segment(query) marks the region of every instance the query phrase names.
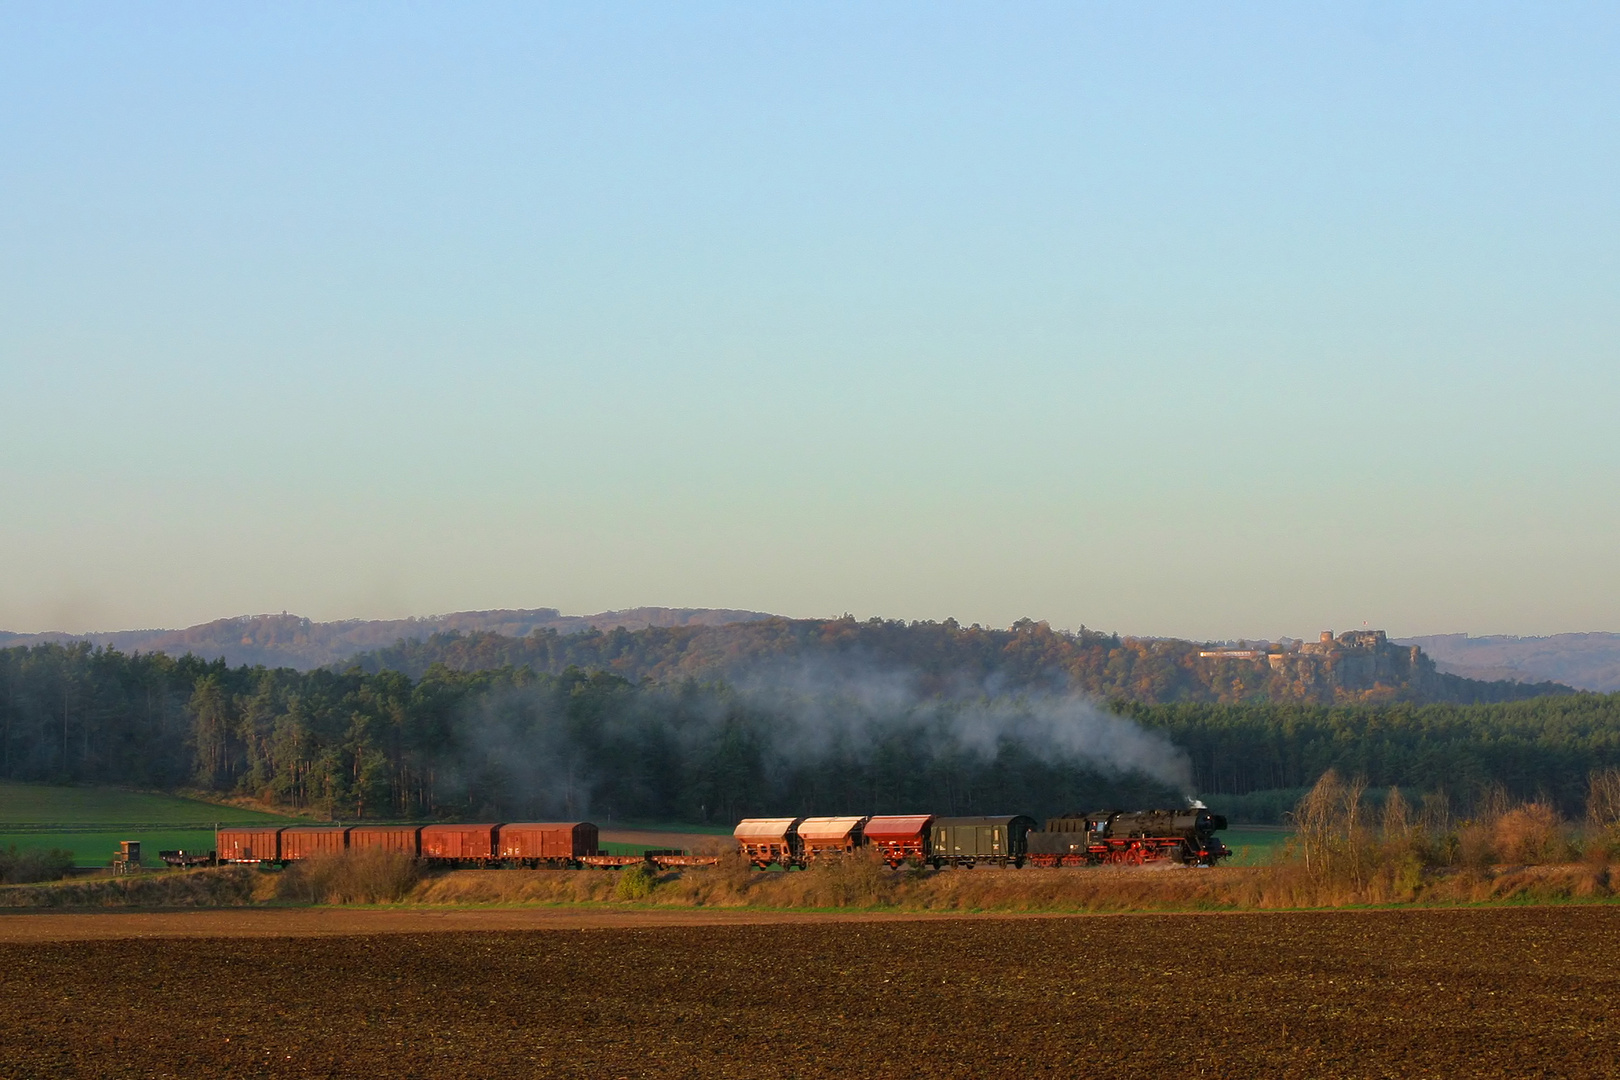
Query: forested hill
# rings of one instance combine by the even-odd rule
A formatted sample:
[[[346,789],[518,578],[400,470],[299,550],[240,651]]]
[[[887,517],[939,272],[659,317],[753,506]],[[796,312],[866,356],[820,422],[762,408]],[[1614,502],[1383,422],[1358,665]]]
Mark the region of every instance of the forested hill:
[[[443,633],[363,654],[347,662],[371,673],[394,670],[419,678],[436,664],[466,672],[512,667],[556,674],[570,667],[609,671],[631,680],[721,679],[730,682],[843,679],[869,674],[903,674],[923,694],[976,690],[1042,689],[1153,704],[1180,702],[1254,702],[1336,704],[1412,702],[1489,703],[1572,691],[1556,683],[1485,682],[1439,672],[1421,651],[1392,645],[1341,651],[1318,657],[1294,654],[1274,663],[1267,657],[1201,658],[1204,647],[1188,641],[1132,638],[1092,631],[1061,632],[1040,621],[1022,620],[1005,630],[945,622],[859,621],[849,617],[835,620],[766,619],[712,626],[656,626],[563,634],[547,628],[520,638],[494,633]]]
[[[842,685],[775,693],[713,683],[637,683],[576,667],[555,675],[511,667],[466,674],[437,666],[417,680],[398,673],[250,668],[156,654],[132,656],[79,644],[0,649],[0,778],[170,788],[245,795],[341,818],[577,819],[731,822],[753,814],[1065,812],[1081,807],[1153,805],[1204,792],[1215,806],[1249,802],[1284,809],[1328,767],[1415,795],[1433,793],[1463,813],[1499,788],[1515,798],[1551,798],[1564,813],[1580,813],[1588,771],[1620,765],[1620,695],[1565,694],[1503,704],[1224,705],[1123,703],[1111,716],[1082,699],[1041,694],[926,698],[904,693],[851,694]]]
[[[1588,770],[1620,764],[1620,697],[1551,692],[1557,687],[1473,681],[1437,672],[1421,651],[1358,632],[1277,652],[1204,650],[1193,643],[1062,632],[1025,620],[1007,629],[845,619],[528,634],[444,633],[367,655],[363,663],[306,672],[71,644],[0,648],[0,777],[239,793],[348,819],[448,817],[731,821],[750,814],[1030,811],[1040,815],[1089,806],[1157,804],[1196,792],[1284,804],[1329,767],[1470,805],[1499,786],[1519,798],[1545,793],[1574,813]]]
[[[398,620],[349,620],[322,622],[287,613],[226,618],[182,629],[155,629],[75,634],[61,633],[25,634],[0,631],[0,648],[84,642],[125,652],[162,653],[176,657],[189,654],[210,660],[222,658],[231,665],[259,665],[307,670],[339,663],[360,652],[445,632],[473,633],[484,632],[520,637],[542,629],[564,634],[596,629],[710,625],[768,618],[764,613],[737,610],[644,607],[586,615],[564,615],[555,608],[472,611]]]

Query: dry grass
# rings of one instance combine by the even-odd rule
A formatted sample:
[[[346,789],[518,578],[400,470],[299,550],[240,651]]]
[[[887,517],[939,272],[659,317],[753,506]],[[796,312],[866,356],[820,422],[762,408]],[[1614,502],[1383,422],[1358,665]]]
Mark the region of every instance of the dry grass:
[[[1320,908],[1376,904],[1452,905],[1469,903],[1599,901],[1614,897],[1620,874],[1607,860],[1558,865],[1426,870],[1414,882],[1401,880],[1396,868],[1381,868],[1359,886],[1347,879],[1321,879],[1296,862],[1257,868],[1166,868],[891,870],[880,863],[856,858],[799,873],[761,872],[736,859],[715,867],[663,873],[590,870],[465,870],[405,877],[373,867],[346,867],[338,860],[269,873],[239,867],[0,888],[0,908],[226,907],[270,903],[473,905],[597,904],[630,907],[883,910],[948,913],[983,912],[1151,912]]]
[[[181,872],[161,872],[38,885],[22,885],[0,888],[0,908],[116,908],[139,907],[227,907],[251,904],[257,899],[256,888],[260,875],[240,866]]]
[[[1602,900],[1613,896],[1611,869],[1607,863],[1406,872],[1401,864],[1376,869],[1361,883],[1313,875],[1297,862],[1258,868],[1162,868],[891,870],[876,860],[850,859],[794,873],[756,871],[741,859],[728,859],[717,867],[647,875],[631,890],[623,885],[627,879],[607,871],[455,871],[426,879],[408,897],[410,903],[503,905],[593,903],[667,907],[881,910],[928,912],[1098,912],[1217,910],[1266,910],[1411,903],[1437,905],[1480,902]]]

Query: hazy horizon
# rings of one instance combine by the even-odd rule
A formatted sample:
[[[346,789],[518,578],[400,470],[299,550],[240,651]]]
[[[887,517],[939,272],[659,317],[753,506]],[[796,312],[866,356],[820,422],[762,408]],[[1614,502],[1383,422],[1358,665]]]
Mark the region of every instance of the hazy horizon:
[[[0,632],[24,637],[60,634],[67,636],[90,636],[179,631],[231,620],[285,617],[307,619],[314,623],[329,624],[360,622],[438,621],[456,616],[497,612],[556,611],[560,619],[586,619],[614,613],[650,610],[719,612],[730,611],[796,620],[819,621],[840,619],[844,614],[796,614],[737,608],[721,608],[699,605],[637,605],[572,612],[549,605],[522,606],[503,605],[487,608],[380,616],[353,615],[319,619],[296,611],[238,613],[219,615],[188,624],[111,627],[22,629],[0,625]],[[1067,626],[1033,613],[1023,616],[1065,632],[1078,632],[1081,628],[1143,639],[1157,638],[1202,641],[1255,641],[1314,640],[1323,630],[1336,634],[1366,628],[1385,630],[1391,639],[1461,636],[1476,639],[1491,637],[1537,638],[1568,635],[1620,633],[1603,629],[1569,630],[1537,635],[1500,633],[1480,634],[1459,630],[1415,634],[1384,626],[1360,625],[1327,626],[1305,631],[1291,631],[1267,633],[1230,633],[1193,637],[1079,623]],[[944,616],[934,622],[952,618],[965,627],[977,622],[989,629],[1008,629],[1016,619],[1001,624]]]
[[[1090,7],[1061,4],[575,5],[91,5],[20,2],[0,12],[0,629],[187,628],[235,611],[295,612],[320,622],[544,605],[588,613],[654,605],[1008,624],[1020,617],[1195,641],[1377,627],[1399,637],[1620,631],[1620,442],[1611,434],[1620,400],[1620,191],[1612,181],[1620,138],[1620,10],[1602,4]]]

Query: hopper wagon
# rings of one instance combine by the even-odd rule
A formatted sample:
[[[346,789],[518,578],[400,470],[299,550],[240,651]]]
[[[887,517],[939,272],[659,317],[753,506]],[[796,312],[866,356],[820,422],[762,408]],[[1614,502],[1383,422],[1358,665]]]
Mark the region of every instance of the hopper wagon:
[[[926,860],[930,852],[929,837],[934,815],[900,815],[896,816],[874,816],[868,819],[863,830],[864,841],[893,869],[908,861],[918,864]]]
[[[774,864],[789,869],[802,864],[802,850],[797,831],[801,818],[743,819],[735,828],[733,834],[738,843],[741,854],[756,866],[765,869]]]
[[[867,821],[866,817],[843,816],[839,817],[808,817],[801,820],[796,830],[800,846],[799,863],[804,866],[818,859],[836,858],[852,854],[863,844],[863,828]]]

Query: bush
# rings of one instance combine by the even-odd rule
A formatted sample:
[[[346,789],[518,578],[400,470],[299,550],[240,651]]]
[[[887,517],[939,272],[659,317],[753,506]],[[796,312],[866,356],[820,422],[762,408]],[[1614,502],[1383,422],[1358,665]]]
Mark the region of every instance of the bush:
[[[892,903],[898,874],[892,870],[873,852],[861,852],[840,858],[836,857],[818,861],[803,877],[802,881],[807,886],[803,902],[816,907],[866,907]]]
[[[420,865],[408,855],[383,851],[363,851],[337,856],[312,859],[296,863],[277,875],[275,893],[277,899],[306,903],[347,904],[397,903],[403,900],[420,880]]]
[[[14,844],[0,851],[0,881],[9,884],[15,884],[62,880],[74,864],[73,852],[59,849],[31,849],[20,851]]]
[[[652,867],[644,862],[624,868],[620,873],[615,886],[614,894],[617,899],[631,901],[646,899],[651,895],[657,883],[656,873]]]
[[[1518,806],[1501,815],[1495,823],[1497,855],[1504,861],[1525,864],[1555,863],[1569,861],[1574,855],[1556,810],[1550,804],[1538,802]]]
[[[1478,822],[1469,821],[1463,824],[1456,832],[1456,852],[1455,861],[1462,866],[1477,870],[1486,868],[1497,862],[1496,837],[1492,821]]]

